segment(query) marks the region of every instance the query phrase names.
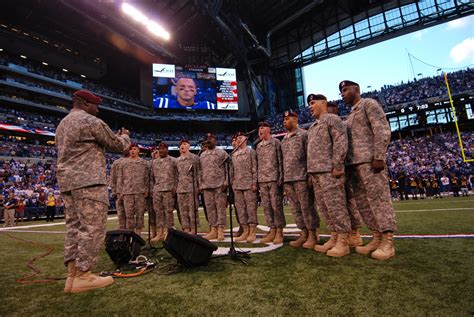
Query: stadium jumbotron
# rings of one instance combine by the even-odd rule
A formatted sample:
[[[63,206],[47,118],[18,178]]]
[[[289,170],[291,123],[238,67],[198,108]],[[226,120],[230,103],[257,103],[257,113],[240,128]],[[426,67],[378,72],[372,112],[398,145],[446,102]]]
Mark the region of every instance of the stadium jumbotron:
[[[145,1],[3,0],[0,16],[0,226],[2,316],[19,315],[334,315],[472,315],[474,311],[474,164],[474,2],[467,0],[360,0],[292,0],[284,1],[162,0]]]

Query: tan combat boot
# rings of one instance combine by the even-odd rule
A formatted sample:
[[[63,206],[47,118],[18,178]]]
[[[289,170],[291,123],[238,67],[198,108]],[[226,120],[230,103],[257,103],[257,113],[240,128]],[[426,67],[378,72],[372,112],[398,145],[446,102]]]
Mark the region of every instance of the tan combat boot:
[[[302,246],[303,248],[308,249],[314,249],[315,245],[318,243],[319,237],[317,229],[315,230],[309,230],[307,239]]]
[[[325,253],[336,245],[337,239],[337,232],[331,232],[331,234],[330,239],[326,241],[323,245],[315,245],[314,250],[314,251],[322,253]]]
[[[151,230],[151,238],[155,238],[157,235],[157,227],[155,226],[150,226]]]
[[[256,239],[256,231],[257,229],[255,224],[250,224],[249,227],[249,233],[246,242],[249,243],[253,243]]]
[[[352,229],[350,235],[348,243],[349,243],[349,247],[356,247],[362,245],[363,242],[362,239],[359,228],[355,228],[357,229]]]
[[[276,228],[272,227],[269,232],[265,237],[260,240],[261,243],[268,243],[273,242],[273,241],[275,237],[276,232]]]
[[[244,229],[243,230],[242,234],[235,239],[236,242],[241,242],[245,241],[246,242],[247,237],[248,239],[249,231],[249,227],[247,226],[242,226],[240,227]]]
[[[219,241],[223,241],[225,239],[224,232],[224,226],[220,226],[218,227],[217,240]]]
[[[372,239],[367,245],[363,246],[359,246],[355,248],[356,252],[356,253],[364,255],[366,255],[375,250],[380,246],[382,238],[382,233],[377,231],[373,231],[373,237]]]
[[[284,228],[277,228],[276,231],[275,237],[273,241],[273,244],[280,244],[284,242],[283,229]]]
[[[209,233],[203,236],[203,238],[204,238],[208,240],[210,240],[217,239],[218,235],[218,232],[217,227],[211,227],[211,229]]]
[[[295,240],[290,242],[289,245],[293,247],[300,247],[307,241],[308,237],[308,231],[306,228],[302,228],[304,229],[301,229],[300,236]]]
[[[90,271],[84,272],[77,270],[71,289],[71,293],[77,293],[91,290],[99,288],[105,287],[114,283],[113,277],[109,276],[105,277],[101,277],[92,273]]]
[[[338,233],[337,236],[337,241],[335,246],[329,250],[327,251],[326,255],[333,257],[342,257],[346,255],[350,254],[350,249],[348,244],[349,234],[350,233]]]
[[[244,230],[245,229],[243,225],[241,225],[240,224],[239,229],[234,235],[235,238],[239,237],[243,234]]]
[[[68,269],[66,282],[65,283],[64,292],[66,293],[70,293],[73,283],[73,281],[77,271],[76,267],[76,263],[75,260],[73,261],[69,261],[67,264],[67,269]]]
[[[382,236],[382,241],[380,245],[371,255],[372,258],[380,260],[386,260],[394,256],[395,254],[395,250],[393,244],[393,236],[394,238],[393,232],[388,232],[390,233],[384,233]]]
[[[151,239],[152,242],[159,242],[164,240],[164,231],[163,233],[164,229],[162,227],[158,227],[157,230],[157,231],[154,238]]]

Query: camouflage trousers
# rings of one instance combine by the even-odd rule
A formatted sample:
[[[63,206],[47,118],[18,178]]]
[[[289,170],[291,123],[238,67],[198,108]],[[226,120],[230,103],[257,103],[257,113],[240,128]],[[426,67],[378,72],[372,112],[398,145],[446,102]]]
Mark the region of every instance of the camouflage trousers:
[[[281,190],[277,184],[277,182],[263,182],[258,184],[266,221],[267,225],[270,227],[284,228],[286,226],[286,222],[285,217],[283,211],[283,199]]]
[[[117,216],[118,219],[119,229],[126,229],[126,217],[125,213],[123,197],[119,198],[118,195],[115,202],[116,206]]]
[[[290,206],[291,211],[296,223],[297,227],[300,229],[316,230],[320,225],[320,220],[315,208],[314,195],[312,191],[308,188],[307,181],[296,181],[292,182],[284,183],[284,189],[289,200]]]
[[[324,173],[312,173],[310,176],[318,209],[325,219],[327,227],[331,232],[348,233],[351,231],[351,226],[350,217],[346,207],[345,177],[335,178],[329,171]]]
[[[142,229],[144,225],[144,215],[146,207],[145,196],[142,192],[139,194],[131,194],[123,195],[124,204],[126,217],[126,229]]]
[[[353,229],[357,229],[361,228],[362,224],[362,219],[355,200],[354,193],[350,179],[351,178],[347,176],[348,174],[347,169],[346,172],[345,182],[346,200],[346,206],[350,217],[351,223],[351,228]]]
[[[163,227],[170,228],[174,227],[174,217],[173,213],[175,202],[175,197],[171,191],[158,192],[160,191],[153,191],[153,208],[155,213],[156,225],[158,227],[165,228]]]
[[[222,191],[222,188],[217,188],[215,189],[204,189],[203,192],[208,218],[208,222],[211,227],[226,226],[227,221],[226,220],[227,194],[227,193]]]
[[[107,215],[109,203],[107,186],[102,185],[94,186],[76,189],[71,191],[62,193],[65,205],[66,234],[65,238],[64,255],[64,263],[75,260],[77,268],[81,271],[89,271],[98,262],[100,250],[103,248],[106,230]]]
[[[244,226],[248,226],[249,224],[253,224],[258,225],[257,212],[257,196],[256,192],[252,191],[251,189],[245,190],[238,190],[234,189],[235,204],[236,212],[238,215],[238,220],[240,225]]]
[[[378,173],[374,173],[371,167],[371,163],[362,163],[364,164],[353,165],[348,168],[350,180],[354,193],[354,197],[361,216],[366,225],[372,230],[381,232],[390,231],[395,231],[397,228],[394,209],[392,204],[386,169]]]
[[[199,216],[198,209],[199,203],[196,195],[193,203],[193,192],[187,193],[177,193],[178,201],[179,211],[181,225],[182,229],[194,229],[195,227],[199,227]],[[194,211],[194,210],[196,210],[196,215]],[[197,221],[197,225],[196,223],[195,219]]]

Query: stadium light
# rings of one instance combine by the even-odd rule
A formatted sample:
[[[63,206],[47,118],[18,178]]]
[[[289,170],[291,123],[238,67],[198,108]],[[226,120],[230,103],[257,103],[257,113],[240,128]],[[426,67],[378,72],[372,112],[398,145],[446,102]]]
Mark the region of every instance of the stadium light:
[[[3,48],[0,48],[0,52],[4,51],[3,50]]]
[[[43,65],[48,66],[48,63],[43,61],[42,63]]]
[[[170,33],[166,31],[163,27],[154,21],[151,20],[144,14],[139,10],[133,6],[129,4],[124,2],[121,7],[122,11],[136,21],[140,23],[146,27],[151,33],[166,40],[170,40]]]
[[[26,59],[28,58],[24,55],[20,55],[21,58]]]
[[[68,70],[64,68],[61,70],[64,72],[68,72]]]
[[[86,78],[86,76],[82,74],[80,75],[82,78]]]

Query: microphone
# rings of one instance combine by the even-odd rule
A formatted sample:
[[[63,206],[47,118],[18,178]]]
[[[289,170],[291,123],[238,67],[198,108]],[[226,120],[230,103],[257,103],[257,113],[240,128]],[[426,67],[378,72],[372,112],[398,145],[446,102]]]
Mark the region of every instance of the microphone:
[[[248,136],[258,131],[258,129],[254,129],[248,132],[244,133],[245,136]]]

